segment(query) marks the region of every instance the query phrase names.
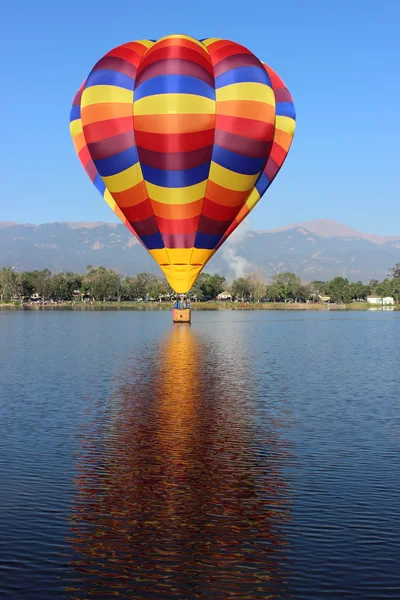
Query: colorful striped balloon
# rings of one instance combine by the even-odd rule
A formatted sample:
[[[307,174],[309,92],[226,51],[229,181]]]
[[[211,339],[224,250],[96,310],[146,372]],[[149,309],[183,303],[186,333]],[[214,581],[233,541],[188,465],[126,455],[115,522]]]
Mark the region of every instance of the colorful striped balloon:
[[[97,62],[75,97],[70,117],[70,130],[78,156],[91,180],[114,211],[160,265],[173,289],[179,293],[187,293],[209,259],[254,207],[270,185],[286,159],[295,132],[295,111],[291,95],[276,73],[244,47],[232,41],[212,38],[199,41],[186,35],[169,35],[157,41],[144,40],[127,43],[113,49]]]

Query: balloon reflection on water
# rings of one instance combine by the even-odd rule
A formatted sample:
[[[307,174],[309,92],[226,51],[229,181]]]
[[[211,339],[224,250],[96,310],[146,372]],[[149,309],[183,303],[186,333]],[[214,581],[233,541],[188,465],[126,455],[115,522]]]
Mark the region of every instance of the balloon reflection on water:
[[[284,481],[284,464],[290,451],[279,423],[268,419],[268,409],[264,410],[262,428],[254,417],[254,389],[249,388],[250,374],[245,378],[243,367],[231,356],[195,333],[189,326],[177,324],[159,346],[126,365],[126,370],[107,410],[99,412],[85,432],[78,458],[76,483],[77,491],[71,517],[71,544],[74,555],[72,565],[77,574],[75,585],[69,586],[70,598],[86,598],[93,594],[100,597],[153,598],[287,598],[287,546],[285,528],[290,516],[290,497]],[[235,373],[241,376],[234,382]]]

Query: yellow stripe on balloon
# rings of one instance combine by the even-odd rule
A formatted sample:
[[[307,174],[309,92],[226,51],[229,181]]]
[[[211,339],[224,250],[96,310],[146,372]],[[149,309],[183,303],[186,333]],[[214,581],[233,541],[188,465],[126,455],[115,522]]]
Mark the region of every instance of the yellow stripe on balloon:
[[[265,84],[253,82],[240,82],[216,89],[216,101],[235,100],[245,100],[247,101],[252,100],[267,103],[275,107],[275,96],[272,88]]]
[[[169,259],[169,263],[175,265],[186,265],[190,264],[191,257],[193,248],[166,248],[167,254]]]
[[[168,35],[161,38],[156,42],[159,43],[165,40],[172,39],[181,39],[190,41],[202,48],[204,50],[203,44],[199,41],[193,37],[182,34],[171,34],[173,35]]]
[[[181,205],[190,203],[203,198],[205,194],[207,184],[207,180],[191,186],[180,188],[168,188],[152,184],[146,181],[146,187],[150,198],[155,201],[165,204],[175,205],[176,204]]]
[[[133,109],[134,115],[137,116],[152,114],[156,115],[159,114],[214,114],[215,112],[215,101],[206,97],[190,94],[180,94],[159,94],[145,97],[134,102]]]
[[[245,191],[249,190],[254,186],[259,174],[249,175],[239,174],[223,167],[212,161],[209,174],[209,180],[224,188],[234,191]]]
[[[147,48],[149,48],[153,46],[154,44],[154,42],[150,40],[145,39],[143,40],[135,40],[135,43],[141,44]]]
[[[71,135],[73,138],[78,135],[78,134],[83,133],[82,123],[80,118],[77,119],[70,122],[70,131]]]
[[[252,210],[257,203],[260,199],[260,196],[256,188],[254,188],[246,202],[246,207],[247,205],[248,210]],[[237,220],[240,215],[240,211],[239,214],[236,218],[237,218]]]
[[[196,265],[205,265],[211,258],[215,252],[215,249],[210,250],[208,249],[200,249],[194,248],[193,251],[191,258],[191,264]]]
[[[92,86],[85,89],[82,94],[81,101],[81,108],[93,104],[111,102],[132,103],[133,99],[133,92],[130,90],[116,86],[108,85],[100,85],[96,86]]]
[[[290,117],[280,116],[276,116],[275,127],[290,134],[290,135],[294,135],[296,124],[295,120]]]
[[[113,198],[108,190],[106,189],[103,195],[104,200],[105,200],[110,207],[114,212],[117,207],[115,200]]]
[[[201,43],[207,47],[212,44],[214,43],[222,40],[222,38],[208,38],[204,40]]]
[[[116,192],[122,192],[138,184],[143,180],[142,171],[139,163],[136,163],[127,169],[117,174],[110,176],[102,177],[103,182],[111,193]]]

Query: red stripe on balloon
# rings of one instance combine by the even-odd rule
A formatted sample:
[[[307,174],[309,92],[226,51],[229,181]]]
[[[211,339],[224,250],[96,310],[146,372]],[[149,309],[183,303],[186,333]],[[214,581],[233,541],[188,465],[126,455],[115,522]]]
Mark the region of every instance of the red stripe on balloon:
[[[280,88],[276,90],[274,90],[275,98],[276,103],[285,102],[293,102],[292,97],[289,91],[285,88]]]
[[[170,170],[184,170],[199,166],[207,162],[211,161],[213,146],[211,145],[204,148],[188,152],[156,152],[142,148],[138,148],[139,159],[141,163],[157,169]]]
[[[190,76],[200,79],[214,87],[214,78],[212,74],[201,65],[193,61],[182,58],[174,58],[173,62],[169,58],[165,58],[149,65],[141,70],[136,79],[135,88],[148,79],[158,76],[170,74],[176,74]]]
[[[222,41],[211,44],[208,48],[212,63],[215,67],[216,64],[230,56],[238,54],[248,54],[254,56],[248,49],[238,44],[226,40],[222,40]]]
[[[282,148],[282,147],[275,143],[274,143],[271,150],[270,159],[274,160],[278,165],[280,167],[283,163],[287,155],[287,151]]]
[[[247,137],[262,141],[271,141],[274,135],[275,125],[273,124],[253,120],[244,118],[221,115],[216,114],[216,128]]]
[[[193,248],[197,232],[195,231],[185,234],[175,234],[163,233],[162,237],[166,248]]]
[[[254,158],[259,158],[268,156],[272,145],[272,141],[263,141],[251,139],[250,138],[224,131],[220,129],[216,129],[215,134],[215,144],[233,152],[235,152],[244,156]]]
[[[234,206],[225,206],[213,201],[206,197],[203,201],[202,211],[202,215],[211,219],[216,219],[222,221],[231,221],[236,215],[240,207],[236,205]]]
[[[94,67],[93,70],[112,70],[126,75],[134,79],[137,71],[137,67],[133,64],[121,58],[113,56],[106,56],[99,60]]]
[[[93,160],[101,160],[120,153],[134,146],[135,144],[135,138],[133,130],[131,131],[127,131],[118,135],[114,136],[91,143],[88,144],[90,154]]]
[[[148,198],[142,202],[131,207],[127,207],[122,209],[125,216],[130,222],[138,221],[142,221],[146,220],[150,218],[154,215],[153,210],[150,199]]]
[[[126,60],[130,63],[137,67],[138,67],[142,57],[142,54],[126,47],[127,46],[120,46],[115,48],[105,55],[107,57],[111,56],[120,58]]]
[[[143,72],[146,67],[158,61],[168,59],[185,59],[201,66],[213,76],[212,66],[209,60],[208,60],[196,51],[182,46],[171,46],[164,48],[156,48],[153,52],[146,55],[140,63],[138,70],[137,77]]]
[[[132,125],[133,121],[132,117],[119,117],[121,118],[112,119],[89,124],[83,127],[84,134],[87,145],[88,144],[104,140],[106,138],[114,137],[116,135],[127,132],[132,131]]]
[[[216,220],[212,218],[209,218],[202,214],[199,221],[198,230],[200,232],[209,235],[223,235],[227,228],[230,224],[230,221],[224,221]]]
[[[136,143],[138,147],[159,152],[187,152],[199,149],[213,144],[214,138],[214,129],[179,134],[173,134],[149,133],[138,130],[135,131]]]
[[[164,234],[177,235],[191,233],[197,230],[198,217],[180,220],[178,219],[166,219],[161,217],[157,217],[160,232],[163,234],[163,240],[164,238]]]
[[[262,64],[254,55],[246,53],[237,53],[229,56],[223,59],[214,66],[214,76],[216,77],[224,73],[229,70],[245,66],[253,66],[262,67]]]
[[[145,236],[152,235],[159,232],[159,230],[156,218],[153,216],[141,221],[136,219],[136,214],[135,216],[135,220],[130,220],[131,224],[139,236]]]

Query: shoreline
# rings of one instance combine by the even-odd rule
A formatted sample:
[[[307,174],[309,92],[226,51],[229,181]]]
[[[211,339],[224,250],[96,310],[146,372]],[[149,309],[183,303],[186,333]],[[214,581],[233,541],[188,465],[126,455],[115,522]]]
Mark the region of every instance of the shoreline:
[[[386,310],[395,311],[400,310],[400,305],[391,305],[387,306],[375,305],[364,303],[353,303],[341,305],[310,304],[300,303],[245,303],[223,302],[193,302],[190,308],[194,311],[201,310],[279,310],[289,311],[291,310],[322,311],[347,311]],[[121,303],[113,302],[94,302],[93,304],[83,303],[47,304],[43,305],[33,304],[24,305],[9,303],[0,303],[0,310],[78,310],[124,310],[147,311],[172,311],[173,303],[139,303],[126,301]]]

